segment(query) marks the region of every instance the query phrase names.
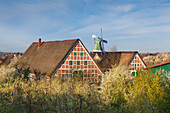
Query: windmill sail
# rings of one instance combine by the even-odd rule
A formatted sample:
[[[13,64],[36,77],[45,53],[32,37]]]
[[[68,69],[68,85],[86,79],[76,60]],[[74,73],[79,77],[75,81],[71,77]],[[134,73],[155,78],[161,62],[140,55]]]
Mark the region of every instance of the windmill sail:
[[[101,43],[103,51],[104,51],[104,43],[107,43],[107,41],[103,39],[102,28],[101,29],[101,38],[99,38],[101,41]]]
[[[101,29],[101,39],[102,47],[102,51],[104,51],[104,46],[103,41],[102,28]]]
[[[99,37],[97,38],[101,40],[105,43],[107,43],[107,40],[103,40],[103,39]]]
[[[107,41],[105,40],[102,41],[105,43],[107,43]]]

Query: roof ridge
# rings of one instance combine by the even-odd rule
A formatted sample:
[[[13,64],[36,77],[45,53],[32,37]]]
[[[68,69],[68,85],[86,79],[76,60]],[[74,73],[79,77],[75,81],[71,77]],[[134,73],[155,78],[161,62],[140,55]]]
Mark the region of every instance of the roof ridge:
[[[116,52],[120,52],[131,53],[137,52],[138,54],[138,51],[114,51]],[[109,51],[108,50],[108,52],[109,52]],[[114,52],[113,52],[113,53],[114,53]]]
[[[122,52],[127,53],[138,53],[138,51],[112,51],[114,52],[110,51],[106,51],[105,53],[124,53]],[[90,52],[91,53],[103,53],[101,52],[92,52],[94,51]]]
[[[78,39],[70,39],[66,40],[62,40],[50,41],[44,41],[41,43],[48,43],[61,42],[73,41],[80,40]],[[33,44],[37,44],[39,42],[33,42]]]

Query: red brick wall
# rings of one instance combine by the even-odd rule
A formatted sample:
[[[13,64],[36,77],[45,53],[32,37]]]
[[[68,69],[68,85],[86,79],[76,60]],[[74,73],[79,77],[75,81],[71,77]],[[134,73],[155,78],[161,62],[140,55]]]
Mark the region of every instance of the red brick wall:
[[[136,55],[133,59],[129,66],[131,72],[136,71],[136,70],[144,68],[144,65],[141,60],[139,56],[136,54]]]
[[[69,77],[72,76],[73,72],[78,70],[79,71],[81,70],[83,73],[84,74],[83,79],[84,81],[88,80],[90,81],[97,82],[99,81],[99,77],[97,77],[102,75],[102,73],[101,72],[95,64],[89,54],[85,49],[84,47],[83,49],[83,45],[79,42],[73,50],[69,55],[67,58],[58,70],[56,74],[57,75],[61,77],[67,78],[69,75]],[[68,63],[70,62],[68,61],[72,61],[72,65]],[[85,65],[85,61],[87,61],[87,65]],[[80,65],[76,64],[79,62],[80,62]]]

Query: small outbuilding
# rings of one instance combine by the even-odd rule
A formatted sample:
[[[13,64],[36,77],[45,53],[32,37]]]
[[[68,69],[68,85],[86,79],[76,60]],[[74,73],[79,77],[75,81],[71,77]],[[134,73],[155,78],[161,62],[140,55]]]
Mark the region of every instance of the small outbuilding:
[[[160,73],[166,77],[168,77],[170,74],[170,61],[168,61],[163,63],[155,65],[154,65],[150,67],[145,68],[148,69],[154,70],[152,71],[155,73],[159,71],[160,71]]]

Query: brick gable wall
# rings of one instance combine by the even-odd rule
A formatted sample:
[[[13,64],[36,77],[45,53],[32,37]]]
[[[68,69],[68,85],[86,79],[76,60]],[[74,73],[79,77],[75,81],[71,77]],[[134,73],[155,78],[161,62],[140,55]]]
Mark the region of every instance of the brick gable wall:
[[[92,82],[99,82],[99,76],[103,75],[102,74],[100,70],[94,62],[92,58],[91,58],[89,54],[81,43],[80,40],[78,43],[71,52],[68,56],[64,61],[63,63],[58,70],[56,74],[57,75],[62,78],[66,79],[66,78],[71,76],[72,77],[74,72],[76,71],[80,72],[79,71],[83,72],[83,79],[84,81],[88,80]]]
[[[130,71],[133,72],[137,70],[145,68],[145,66],[140,58],[138,54],[136,54],[131,62],[129,66]]]

